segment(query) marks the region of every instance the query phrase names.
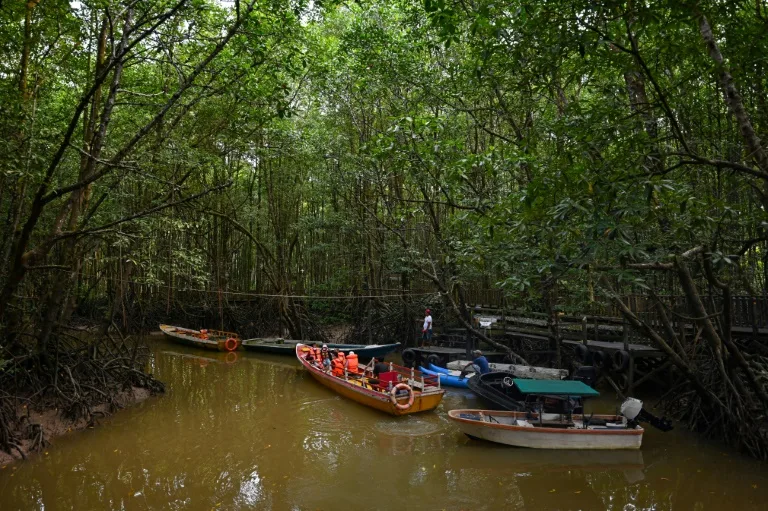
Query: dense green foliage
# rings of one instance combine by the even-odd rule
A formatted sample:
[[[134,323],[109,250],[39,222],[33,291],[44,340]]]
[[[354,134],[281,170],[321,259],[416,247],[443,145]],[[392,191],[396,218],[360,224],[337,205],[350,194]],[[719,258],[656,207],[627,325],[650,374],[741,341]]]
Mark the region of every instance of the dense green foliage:
[[[5,234],[2,241],[3,311],[15,297],[43,297],[52,280],[79,284],[77,293],[110,291],[130,264],[130,279],[158,300],[182,288],[292,294],[388,292],[419,281],[455,293],[457,285],[503,289],[514,304],[539,307],[542,287],[557,282],[561,305],[582,309],[592,299],[601,267],[642,288],[645,277],[626,270],[626,263],[660,261],[701,244],[708,245],[717,268],[734,266],[745,272],[739,288],[764,285],[763,208],[766,172],[723,94],[722,71],[732,76],[744,115],[757,138],[765,131],[766,117],[761,38],[766,23],[760,4],[662,2],[651,6],[636,2],[423,2],[404,1],[342,5],[216,5],[202,2],[115,4],[5,3],[2,34],[2,206]],[[721,64],[709,54],[700,25],[703,18],[712,28]],[[36,213],[37,193],[46,198]]]

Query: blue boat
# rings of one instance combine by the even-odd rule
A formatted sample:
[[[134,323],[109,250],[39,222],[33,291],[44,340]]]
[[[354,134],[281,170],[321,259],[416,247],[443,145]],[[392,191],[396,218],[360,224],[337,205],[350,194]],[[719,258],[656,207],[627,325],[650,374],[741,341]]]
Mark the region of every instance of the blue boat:
[[[440,367],[430,363],[428,369],[431,371],[442,374],[454,376],[458,376],[460,372],[447,369],[447,368]],[[466,373],[469,374],[474,374],[472,373]]]
[[[420,371],[427,375],[434,376],[438,376],[442,385],[444,386],[460,388],[468,388],[468,378],[462,378],[453,375],[427,369],[423,367],[420,367]]]

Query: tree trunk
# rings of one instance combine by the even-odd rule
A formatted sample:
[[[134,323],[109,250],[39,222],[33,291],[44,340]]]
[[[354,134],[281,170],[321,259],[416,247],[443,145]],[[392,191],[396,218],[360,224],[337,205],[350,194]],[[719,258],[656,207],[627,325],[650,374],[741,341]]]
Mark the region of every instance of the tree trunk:
[[[746,147],[749,158],[753,159],[762,171],[768,173],[768,155],[762,146],[761,141],[754,129],[749,115],[744,106],[743,100],[737,88],[721,53],[712,31],[711,27],[705,15],[697,8],[695,12],[698,19],[700,33],[706,45],[709,55],[716,64],[717,77],[723,93],[724,100],[729,110],[736,119],[738,128]],[[768,181],[765,182],[764,191],[768,191]]]

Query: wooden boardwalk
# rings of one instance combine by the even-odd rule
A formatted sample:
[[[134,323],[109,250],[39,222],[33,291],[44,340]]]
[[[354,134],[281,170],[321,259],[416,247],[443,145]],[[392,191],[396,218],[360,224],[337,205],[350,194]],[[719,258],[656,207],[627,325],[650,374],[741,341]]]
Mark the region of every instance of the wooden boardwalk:
[[[651,341],[636,331],[619,316],[586,316],[559,315],[554,330],[549,326],[547,314],[505,310],[496,306],[476,305],[469,308],[473,325],[491,338],[505,344],[522,340],[529,349],[520,353],[525,358],[541,355],[553,360],[559,349],[555,339],[559,339],[561,347],[574,354],[574,360],[578,363],[597,366],[600,374],[617,389],[630,394],[640,385],[651,381],[663,386],[669,384],[672,366],[666,354],[655,346]],[[765,302],[745,297],[734,297],[734,324],[731,329],[734,338],[768,339],[768,309]],[[436,336],[436,342],[442,346],[422,348],[425,360],[431,353],[446,360],[466,354],[466,329],[457,327],[442,329],[442,335]],[[653,311],[646,311],[648,304],[636,297],[628,301],[637,315],[653,327],[661,330],[660,321]],[[673,319],[673,329],[691,336],[695,335],[696,327],[690,320]],[[505,356],[499,351],[483,351],[489,356]],[[675,304],[681,310],[684,303]]]
[[[732,324],[735,332],[746,333],[751,333],[754,326],[760,330],[759,334],[768,336],[768,293],[761,296],[735,295],[731,297],[731,304]],[[491,314],[498,313],[505,309],[510,309],[501,290],[495,289],[476,289],[470,288],[465,290],[467,302],[471,304],[473,309],[480,309]],[[626,294],[621,296],[622,301],[629,307],[632,312],[644,318],[651,318],[656,315],[655,302],[651,297],[638,294]],[[685,297],[680,295],[662,297],[667,306],[672,310],[687,316],[691,316],[686,311]],[[590,319],[594,317],[620,323],[622,322],[620,311],[614,306],[608,306],[596,314],[587,315]],[[722,310],[722,299],[717,296],[714,300],[716,310]],[[701,297],[706,304],[710,304],[710,297],[705,295]]]
[[[570,340],[562,340],[563,344],[575,346],[578,345],[584,345],[593,350],[601,350],[610,352],[623,350],[629,352],[635,352],[636,356],[647,357],[664,357],[663,352],[649,345],[633,343],[626,343],[602,341],[591,341],[587,340],[586,342]]]
[[[557,318],[556,336],[560,341],[560,346],[573,350],[575,364],[596,366],[600,375],[619,391],[628,395],[633,393],[637,386],[651,381],[664,385],[668,383],[671,365],[667,359],[666,354],[632,329],[621,318],[588,316],[579,317],[562,315]],[[516,339],[528,341],[548,349],[520,353],[526,357],[533,354],[555,355],[557,348],[545,314],[472,307],[472,323],[490,337],[502,342]],[[456,335],[463,329],[456,329]]]

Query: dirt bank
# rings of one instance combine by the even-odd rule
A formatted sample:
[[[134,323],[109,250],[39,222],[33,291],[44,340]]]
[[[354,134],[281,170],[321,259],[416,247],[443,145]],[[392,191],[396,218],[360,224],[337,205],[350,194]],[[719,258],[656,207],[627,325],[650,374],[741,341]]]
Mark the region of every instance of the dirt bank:
[[[39,424],[42,429],[44,438],[53,444],[55,438],[62,435],[94,426],[93,421],[82,419],[74,421],[63,418],[57,409],[49,409],[41,411],[30,410],[28,411],[23,405],[19,411],[19,415],[28,415],[29,419],[23,422],[23,427],[27,428],[31,424]],[[122,392],[115,397],[115,403],[120,409],[140,402],[150,397],[150,390],[133,386],[130,390]],[[20,454],[15,451],[11,454],[0,450],[0,468],[11,462],[21,459]],[[111,413],[109,402],[93,407],[94,416],[107,416]],[[21,449],[27,457],[36,453],[31,452],[32,442],[26,439],[21,442]],[[20,433],[21,437],[28,436]]]

